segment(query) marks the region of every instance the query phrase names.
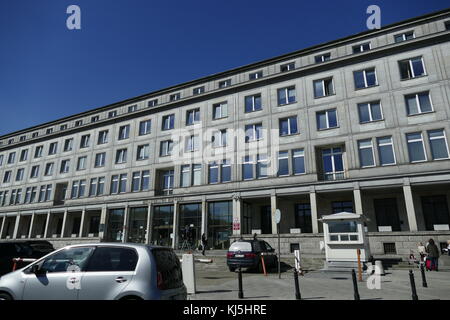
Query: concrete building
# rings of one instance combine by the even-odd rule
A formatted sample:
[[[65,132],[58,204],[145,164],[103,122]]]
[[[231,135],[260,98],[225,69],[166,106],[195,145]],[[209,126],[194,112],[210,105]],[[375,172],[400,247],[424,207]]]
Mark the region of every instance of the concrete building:
[[[448,142],[450,135],[450,10],[439,12],[394,24],[182,84],[0,137],[0,239],[49,239],[58,247],[71,243],[99,241],[126,241],[164,244],[179,248],[198,245],[201,235],[206,232],[211,249],[226,249],[233,238],[258,233],[270,243],[276,244],[277,225],[273,215],[278,207],[282,213],[280,228],[283,252],[288,253],[300,244],[305,254],[320,254],[319,243],[323,236],[319,218],[323,215],[345,211],[364,213],[369,219],[367,228],[372,254],[407,256],[419,243],[433,237],[438,242],[446,242],[450,237],[450,163]]]

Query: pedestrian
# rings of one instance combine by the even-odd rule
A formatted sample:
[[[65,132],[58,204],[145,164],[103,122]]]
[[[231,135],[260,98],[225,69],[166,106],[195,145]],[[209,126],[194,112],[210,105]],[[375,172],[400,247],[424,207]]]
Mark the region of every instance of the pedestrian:
[[[206,235],[207,234],[203,233],[201,238],[202,246],[202,255],[205,256],[205,252],[207,244],[207,240]]]
[[[433,239],[430,239],[427,246],[426,245],[427,260],[429,260],[430,262],[429,266],[427,261],[427,269],[430,270],[434,270],[438,271],[438,264],[439,254],[440,256],[439,250],[435,243]]]
[[[426,253],[426,249],[422,242],[419,242],[418,246],[418,250],[420,257],[420,263],[425,263]]]

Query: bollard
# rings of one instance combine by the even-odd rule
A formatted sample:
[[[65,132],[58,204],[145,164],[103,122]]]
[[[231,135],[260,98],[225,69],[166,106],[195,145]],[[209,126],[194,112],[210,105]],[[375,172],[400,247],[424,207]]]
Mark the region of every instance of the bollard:
[[[298,274],[297,270],[294,270],[294,276],[295,292],[296,300],[301,300],[301,295],[299,285]]]
[[[238,270],[238,287],[239,285],[238,297],[239,299],[243,299],[244,298],[242,286],[242,272],[240,267]]]
[[[355,270],[353,268],[352,270],[352,278],[354,290],[354,300],[360,300],[360,296],[359,295],[357,282]]]
[[[409,270],[409,275],[411,287],[412,295],[412,300],[418,300],[418,298],[416,290],[415,282],[413,272],[412,270]]]
[[[423,264],[421,262],[420,266],[422,279],[422,286],[425,288],[427,288],[427,283],[425,273],[425,269]]]

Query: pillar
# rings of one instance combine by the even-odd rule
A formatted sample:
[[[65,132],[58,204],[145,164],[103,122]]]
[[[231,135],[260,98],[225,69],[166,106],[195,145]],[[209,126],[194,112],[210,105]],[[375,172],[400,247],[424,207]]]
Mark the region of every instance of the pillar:
[[[147,222],[146,229],[145,242],[146,244],[150,244],[151,242],[152,233],[153,223],[153,204],[150,202],[148,205]]]
[[[243,226],[242,211],[242,201],[240,196],[238,195],[234,195],[233,198],[233,235],[239,235],[243,234],[242,230]],[[239,224],[239,228],[238,230],[234,230],[235,224]]]
[[[87,209],[83,208],[81,216],[80,228],[79,233],[79,237],[81,238],[83,236],[85,220],[86,210]]]
[[[107,209],[106,205],[102,207],[100,219],[99,233],[99,237],[100,241],[103,241],[106,233],[106,227],[107,213]]]
[[[16,220],[14,228],[13,237],[11,238],[16,239],[17,239],[17,237],[20,221],[20,217],[21,219],[20,213],[17,213]]]
[[[122,239],[122,243],[123,243],[127,242],[128,234],[128,227],[129,211],[130,209],[128,205],[127,205],[125,209],[124,217],[123,228]]]
[[[311,216],[312,226],[312,232],[316,234],[319,233],[318,213],[317,204],[317,195],[315,191],[316,190],[312,190],[309,195],[310,197]]]
[[[6,219],[6,215],[4,215],[2,221],[2,223],[0,227],[0,239],[2,239],[3,234],[4,230],[5,222],[7,218]]]
[[[48,211],[45,225],[45,228],[43,238],[47,238],[48,236],[48,231],[51,215],[50,217],[51,213],[49,212]]]
[[[362,198],[360,189],[354,189],[353,191],[355,207],[355,213],[358,214],[363,214],[362,202]]]
[[[201,235],[205,234],[207,235],[208,218],[207,205],[206,197],[202,197],[202,205],[201,203],[202,216]],[[207,237],[208,239],[208,236]]]
[[[33,212],[31,218],[29,231],[28,236],[29,239],[31,239],[34,226],[35,212]]]
[[[175,249],[176,247],[177,234],[178,226],[178,201],[174,201],[173,220],[173,225],[172,248]]]
[[[405,202],[407,214],[410,231],[418,231],[417,220],[413,200],[412,190],[410,185],[408,184],[403,186],[403,190],[404,194]]]
[[[64,238],[65,236],[65,231],[67,219],[68,212],[67,208],[64,212],[63,219],[62,227],[61,229],[60,238]]]
[[[275,212],[277,208],[277,199],[276,194],[272,194],[271,197],[271,212],[272,230],[272,234],[277,234],[277,224],[275,218]]]

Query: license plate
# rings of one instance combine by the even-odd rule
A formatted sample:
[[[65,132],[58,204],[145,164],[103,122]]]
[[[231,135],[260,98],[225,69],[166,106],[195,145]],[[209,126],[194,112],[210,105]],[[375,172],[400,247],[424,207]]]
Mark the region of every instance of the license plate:
[[[235,257],[238,258],[242,258],[245,256],[242,254],[236,254]]]

